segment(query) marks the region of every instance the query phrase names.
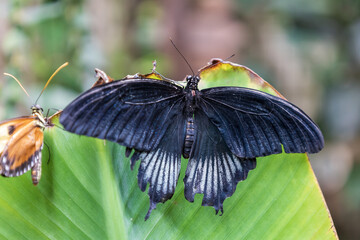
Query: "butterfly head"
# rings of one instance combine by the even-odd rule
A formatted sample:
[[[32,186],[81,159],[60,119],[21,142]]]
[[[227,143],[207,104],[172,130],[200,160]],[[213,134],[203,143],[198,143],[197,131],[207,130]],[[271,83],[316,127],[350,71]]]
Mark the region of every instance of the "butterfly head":
[[[38,104],[34,104],[36,105],[31,106],[32,114],[38,113],[42,113],[43,111],[43,110]]]
[[[200,77],[197,75],[188,75],[186,78],[187,84],[187,88],[191,90],[198,90],[198,84],[200,80]]]

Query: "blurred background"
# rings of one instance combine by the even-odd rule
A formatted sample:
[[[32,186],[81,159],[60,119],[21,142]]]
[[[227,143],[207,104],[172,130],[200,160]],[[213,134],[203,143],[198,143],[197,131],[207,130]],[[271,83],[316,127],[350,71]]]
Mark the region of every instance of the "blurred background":
[[[52,108],[61,109],[80,93],[91,86],[95,82],[94,67],[100,68],[116,79],[139,72],[148,74],[152,68],[152,61],[157,59],[157,70],[171,79],[181,80],[191,72],[169,41],[170,36],[195,70],[203,66],[213,57],[226,58],[235,54],[231,61],[248,66],[273,85],[288,99],[300,107],[318,123],[324,134],[326,143],[324,150],[318,154],[309,156],[331,213],[340,239],[360,239],[360,7],[359,0],[289,0],[189,0],[185,1],[179,0],[101,0],[52,1],[38,0],[0,0],[0,72],[12,73],[21,81],[30,94],[29,99],[11,78],[4,76],[0,77],[0,120],[31,113],[29,107],[34,103],[45,83],[56,68],[68,60],[70,64],[56,76],[38,102],[45,109]]]

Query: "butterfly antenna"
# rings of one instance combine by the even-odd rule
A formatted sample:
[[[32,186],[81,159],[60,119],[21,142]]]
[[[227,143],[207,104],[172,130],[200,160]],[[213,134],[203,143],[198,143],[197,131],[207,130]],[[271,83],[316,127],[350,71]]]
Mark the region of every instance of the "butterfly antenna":
[[[182,57],[186,63],[189,67],[192,72],[193,75],[195,75],[195,74],[189,63],[185,57],[179,50],[174,43],[170,37],[170,40],[172,44],[177,51]]]
[[[8,76],[14,79],[19,85],[26,94],[29,98],[30,97],[28,93],[27,92],[18,79],[14,76],[8,73],[4,73],[4,75]]]
[[[56,108],[48,108],[51,110],[60,111],[60,109]]]
[[[45,118],[48,118],[50,110],[49,108],[48,110]]]
[[[236,54],[232,54],[232,55],[228,57],[225,59],[223,60],[226,61],[234,57],[235,55]]]
[[[51,76],[42,90],[35,102],[35,106],[37,102],[44,91],[50,82],[53,78],[60,70],[68,65],[68,62],[66,62],[59,67],[58,68]]]

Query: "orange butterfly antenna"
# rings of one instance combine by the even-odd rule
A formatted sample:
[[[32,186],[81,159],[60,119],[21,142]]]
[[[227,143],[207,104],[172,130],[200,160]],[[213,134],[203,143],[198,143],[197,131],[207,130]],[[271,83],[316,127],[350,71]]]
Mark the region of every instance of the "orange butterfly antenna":
[[[65,62],[65,63],[61,65],[61,66],[56,69],[56,70],[51,76],[42,90],[40,94],[36,100],[35,103],[35,106],[37,102],[44,91],[50,82],[53,78],[60,70],[68,65],[68,62]]]
[[[25,89],[17,78],[11,74],[7,73],[4,73],[4,75],[8,76],[14,79],[19,85],[26,94],[29,98],[29,95]]]

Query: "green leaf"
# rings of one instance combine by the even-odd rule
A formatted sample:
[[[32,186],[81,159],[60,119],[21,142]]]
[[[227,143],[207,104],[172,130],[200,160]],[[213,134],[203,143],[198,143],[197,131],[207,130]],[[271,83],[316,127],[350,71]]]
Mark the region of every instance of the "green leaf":
[[[0,178],[0,239],[159,239],[336,239],[337,237],[331,218],[306,154],[279,154],[257,159],[257,167],[250,172],[246,180],[239,183],[233,196],[225,200],[223,216],[216,215],[213,207],[201,207],[202,196],[197,195],[193,204],[185,200],[183,179],[188,160],[182,159],[182,170],[175,193],[172,199],[163,204],[159,204],[145,223],[144,218],[149,206],[149,199],[146,192],[141,192],[137,184],[137,175],[138,161],[134,171],[130,171],[130,161],[124,157],[124,148],[117,144],[87,137],[74,135],[56,127],[45,130],[45,141],[48,146],[43,149],[43,175],[38,187],[32,186],[30,172],[15,178]],[[221,74],[215,70],[214,74]]]
[[[228,61],[224,61],[218,58],[213,58],[208,64],[208,65],[200,69],[200,76],[202,80],[200,81],[199,86],[200,89],[221,86],[233,86],[250,88],[265,92],[279,97],[284,98],[276,89],[254,72],[250,69],[244,66],[233,63]]]
[[[104,141],[74,135],[57,128],[53,128],[45,131],[45,142],[48,147],[44,146],[42,162],[42,178],[38,186],[32,186],[30,172],[19,177],[13,178],[1,178],[0,199],[0,238],[11,239],[45,239],[49,238],[56,239],[72,238],[79,239],[96,238],[94,239],[117,238],[125,233],[122,222],[123,218],[119,202],[119,197],[111,162],[112,158],[111,150],[114,144],[108,144],[104,146]],[[110,222],[115,218],[117,222]]]

